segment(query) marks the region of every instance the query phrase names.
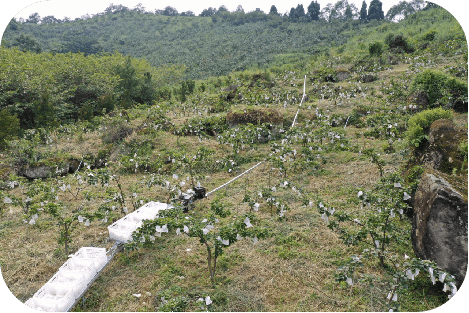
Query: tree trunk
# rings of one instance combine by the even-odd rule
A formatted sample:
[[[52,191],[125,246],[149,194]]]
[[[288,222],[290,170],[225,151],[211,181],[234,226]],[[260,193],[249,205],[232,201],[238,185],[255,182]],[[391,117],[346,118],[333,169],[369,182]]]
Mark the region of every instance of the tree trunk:
[[[208,256],[207,258],[208,262],[208,266],[210,275],[210,278],[213,285],[214,283],[214,270],[212,270],[211,263],[211,257],[212,259],[211,253],[211,249],[207,242],[205,240],[204,243],[206,245],[207,249]]]
[[[68,243],[69,239],[68,232],[68,224],[66,223],[64,223],[65,231],[65,255],[68,256]]]

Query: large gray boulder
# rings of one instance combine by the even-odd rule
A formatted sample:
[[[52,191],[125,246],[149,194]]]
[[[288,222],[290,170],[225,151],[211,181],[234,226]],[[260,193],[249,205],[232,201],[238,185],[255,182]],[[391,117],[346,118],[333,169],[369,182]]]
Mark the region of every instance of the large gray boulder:
[[[17,168],[17,174],[25,177],[32,180],[35,179],[43,179],[53,177],[63,176],[69,173],[71,169],[71,161],[67,159],[55,158],[45,160],[25,165]]]
[[[32,179],[42,179],[46,178],[66,175],[69,171],[69,163],[64,163],[56,166],[43,164],[35,166],[29,166],[25,167],[22,173],[25,178]]]
[[[468,207],[467,200],[436,172],[427,171],[423,174],[415,195],[414,206],[414,212],[412,224],[412,241],[413,249],[417,257],[424,259],[435,261],[440,268],[456,276],[458,289],[462,283],[466,274],[468,259],[468,235],[467,231],[468,215]]]

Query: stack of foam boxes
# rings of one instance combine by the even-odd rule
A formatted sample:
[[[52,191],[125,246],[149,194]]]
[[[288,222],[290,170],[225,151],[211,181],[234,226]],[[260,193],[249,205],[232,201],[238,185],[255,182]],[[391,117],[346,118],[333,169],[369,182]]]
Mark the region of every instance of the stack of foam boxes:
[[[73,255],[71,255],[68,261],[62,265],[57,273],[31,298],[24,303],[30,307],[41,311],[56,312],[68,311],[76,301],[83,293],[93,279],[109,261],[105,248],[97,248],[83,247]],[[139,227],[140,227],[145,219],[154,219],[160,210],[165,210],[173,206],[153,201],[148,203],[114,223],[108,227],[110,238],[118,242],[125,243],[132,239],[132,233]]]
[[[60,267],[58,272],[25,303],[30,307],[41,311],[56,312],[68,311],[85,290],[94,277],[105,266],[108,261],[105,248],[82,247],[74,254]]]
[[[155,202],[151,201],[133,212],[120,219],[108,227],[109,235],[110,239],[114,240],[117,242],[126,243],[132,239],[132,233],[143,224],[143,220],[150,220],[154,219],[157,215],[159,211],[168,209],[173,206],[163,203]]]

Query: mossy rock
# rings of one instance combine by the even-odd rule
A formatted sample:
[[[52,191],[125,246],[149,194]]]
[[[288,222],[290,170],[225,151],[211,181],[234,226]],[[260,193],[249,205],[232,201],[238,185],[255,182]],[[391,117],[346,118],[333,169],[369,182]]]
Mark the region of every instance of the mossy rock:
[[[326,67],[321,67],[323,68],[316,69],[313,73],[312,77],[310,78],[311,82],[316,82],[314,81],[323,82],[329,82],[334,83],[338,81],[339,81],[339,79],[337,73],[335,69]]]
[[[435,261],[442,269],[456,276],[456,286],[460,287],[466,274],[468,258],[467,253],[468,249],[467,242],[467,216],[468,212],[467,197],[467,181],[461,185],[449,175],[431,169],[424,172],[416,193],[414,203],[414,213],[412,221],[412,245],[416,256],[422,259]],[[457,188],[462,186],[464,190]]]
[[[350,72],[346,70],[340,70],[336,73],[338,81],[343,81],[349,78],[350,76]]]
[[[236,99],[241,100],[243,96],[239,93],[237,92],[238,90],[238,86],[235,84],[233,84],[224,89],[225,92],[227,92],[219,96],[226,101],[233,101],[233,99],[238,98]]]
[[[121,123],[113,126],[109,126],[109,128],[107,132],[106,132],[102,135],[102,139],[103,143],[107,144],[112,143],[116,143],[120,142],[132,134],[134,130],[133,128],[123,123]]]
[[[121,157],[130,153],[130,149],[128,146],[124,145],[120,145],[113,149],[113,150],[109,156],[109,161],[114,162],[118,161]]]
[[[464,159],[459,150],[459,146],[463,140],[467,140],[467,129],[463,128],[457,128],[451,120],[447,119],[441,119],[432,123],[430,127],[428,143],[420,159],[421,163],[430,165],[430,167],[447,174],[452,174],[454,169],[459,172],[463,166]]]
[[[421,144],[418,148],[414,149],[413,154],[407,163],[404,170],[404,177],[412,176],[412,181],[416,181],[420,178],[415,176],[414,169],[418,167],[430,170],[437,170],[441,175],[445,175],[445,179],[456,186],[458,190],[465,189],[464,195],[467,195],[467,160],[464,160],[464,156],[461,152],[459,146],[468,138],[467,129],[463,128],[457,128],[451,120],[447,119],[440,119],[435,121],[431,124],[428,132],[429,140]]]

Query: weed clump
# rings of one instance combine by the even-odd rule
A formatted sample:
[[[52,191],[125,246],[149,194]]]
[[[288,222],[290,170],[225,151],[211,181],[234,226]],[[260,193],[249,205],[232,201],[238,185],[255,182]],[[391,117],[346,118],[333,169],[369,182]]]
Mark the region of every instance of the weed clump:
[[[133,128],[128,125],[125,122],[121,121],[110,126],[107,131],[103,134],[102,139],[103,143],[107,144],[112,143],[116,143],[121,141],[133,133]]]
[[[283,123],[283,116],[275,110],[271,109],[249,109],[243,112],[229,112],[226,117],[227,122],[230,126],[234,126],[240,124],[247,124],[249,123],[254,125],[258,125],[266,123],[270,123],[276,125]]]

